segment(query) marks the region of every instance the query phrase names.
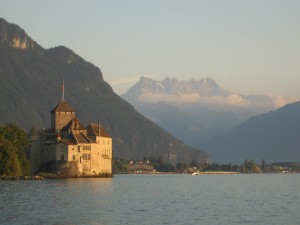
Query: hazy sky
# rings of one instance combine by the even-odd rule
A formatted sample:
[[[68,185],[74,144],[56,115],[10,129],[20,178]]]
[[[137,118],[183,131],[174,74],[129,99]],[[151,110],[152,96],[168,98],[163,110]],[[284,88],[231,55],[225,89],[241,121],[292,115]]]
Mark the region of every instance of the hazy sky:
[[[180,80],[185,80],[193,78],[199,79],[207,77],[212,77],[224,88],[244,94],[255,93],[275,93],[300,98],[300,0],[209,0],[205,1],[197,0],[95,0],[84,1],[68,0],[29,0],[25,1],[7,0],[0,0],[0,16],[9,22],[17,24],[23,28],[32,38],[45,48],[49,48],[61,45],[68,47],[85,59],[99,67],[102,71],[105,79],[113,88],[116,93],[122,94],[138,80],[140,76],[147,76],[157,80],[162,80],[166,77],[175,77]]]

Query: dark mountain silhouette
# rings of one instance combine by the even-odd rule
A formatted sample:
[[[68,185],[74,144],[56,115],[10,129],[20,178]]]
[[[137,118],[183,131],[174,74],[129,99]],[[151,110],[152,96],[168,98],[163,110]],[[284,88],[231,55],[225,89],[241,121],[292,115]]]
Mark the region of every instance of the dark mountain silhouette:
[[[0,93],[1,97],[0,112],[0,123],[14,122],[28,131],[34,125],[38,127],[50,127],[50,112],[60,100],[61,96],[60,87],[63,79],[65,84],[65,99],[75,109],[77,117],[86,125],[91,122],[95,122],[99,120],[113,139],[114,156],[129,159],[141,159],[145,156],[155,156],[162,155],[165,161],[173,163],[180,162],[188,162],[195,160],[199,162],[208,158],[206,153],[188,146],[135,111],[133,107],[115,94],[109,84],[104,81],[102,73],[99,68],[86,61],[69,49],[62,46],[49,49],[45,49],[32,40],[18,25],[7,23],[4,19],[0,19]]]
[[[275,111],[253,117],[231,130],[223,134],[202,142],[197,145],[206,149],[211,159],[216,162],[231,163],[242,163],[245,159],[254,160],[259,163],[264,159],[268,162],[300,162],[300,102],[289,104]]]

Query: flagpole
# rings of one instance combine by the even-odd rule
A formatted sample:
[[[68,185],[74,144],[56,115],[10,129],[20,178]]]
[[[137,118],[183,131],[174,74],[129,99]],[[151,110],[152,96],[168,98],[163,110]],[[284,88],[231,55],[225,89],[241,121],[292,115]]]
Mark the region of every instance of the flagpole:
[[[62,82],[61,92],[62,91],[61,101],[64,101],[64,79]]]
[[[98,120],[98,135],[101,136],[101,132],[100,134],[101,131],[100,120]]]

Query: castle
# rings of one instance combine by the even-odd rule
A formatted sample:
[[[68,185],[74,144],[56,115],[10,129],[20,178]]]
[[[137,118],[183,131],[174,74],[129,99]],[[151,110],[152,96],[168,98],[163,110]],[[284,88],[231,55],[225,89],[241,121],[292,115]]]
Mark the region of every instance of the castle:
[[[32,174],[35,174],[40,171],[50,168],[51,172],[62,173],[69,175],[81,175],[85,176],[96,175],[112,175],[112,139],[100,124],[101,123],[93,124],[92,123],[85,127],[77,118],[73,109],[64,99],[64,83],[62,86],[62,99],[51,111],[51,128],[40,130],[34,127],[29,132],[30,147],[28,153],[28,157],[31,162]]]

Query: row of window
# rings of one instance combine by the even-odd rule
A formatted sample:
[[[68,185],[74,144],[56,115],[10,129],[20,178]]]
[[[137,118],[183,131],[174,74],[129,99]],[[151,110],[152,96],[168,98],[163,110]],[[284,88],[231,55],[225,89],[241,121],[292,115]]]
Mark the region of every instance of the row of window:
[[[104,140],[102,140],[102,144],[105,145],[106,143],[106,141]],[[110,140],[107,140],[107,145],[110,145]],[[99,143],[100,143],[99,139],[98,142]]]
[[[103,154],[108,155],[110,154],[110,150],[108,149],[104,149],[103,152]]]
[[[87,150],[91,150],[91,145],[80,145],[82,146],[78,146],[78,151],[82,150],[80,149]],[[107,142],[108,146],[110,143],[109,139]],[[103,139],[103,143],[105,146],[105,142]],[[74,150],[74,148],[71,149]]]
[[[89,145],[85,146],[83,146],[83,150],[91,150],[91,146]]]
[[[89,145],[84,145],[82,146],[78,146],[78,151],[79,153],[81,149],[84,150],[91,150],[91,146]],[[73,150],[74,150],[74,149],[73,148]]]
[[[83,160],[91,160],[91,155],[89,154],[83,154]],[[104,153],[102,154],[109,155],[110,151],[111,150],[106,149],[102,152]],[[72,160],[75,161],[76,159],[76,155],[72,155]],[[64,159],[62,158],[61,158],[62,160]],[[99,151],[98,154],[99,156]],[[62,156],[63,158],[63,155]]]
[[[71,114],[72,116],[73,112],[62,112],[58,111],[58,112],[55,113],[58,114],[62,114],[66,115],[67,114]]]

